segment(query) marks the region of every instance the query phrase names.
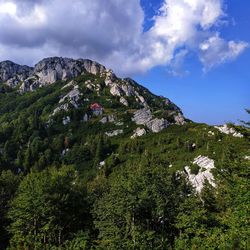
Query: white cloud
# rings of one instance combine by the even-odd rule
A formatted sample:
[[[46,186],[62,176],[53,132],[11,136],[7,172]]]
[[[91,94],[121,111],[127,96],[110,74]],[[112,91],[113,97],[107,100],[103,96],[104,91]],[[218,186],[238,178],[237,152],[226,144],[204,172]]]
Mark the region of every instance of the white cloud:
[[[246,49],[249,45],[245,42],[226,41],[219,37],[218,33],[213,36],[212,36],[205,41],[200,44],[200,59],[204,66],[204,71],[207,71],[216,66],[235,59],[236,58]]]
[[[154,25],[147,31],[143,33],[144,14],[139,0],[128,1],[124,0],[111,0],[107,1],[99,0],[64,0],[62,5],[62,0],[0,0],[0,60],[10,59],[22,63],[30,64],[41,59],[42,57],[58,55],[78,58],[80,57],[94,59],[112,68],[120,74],[131,74],[146,71],[158,65],[166,65],[173,72],[182,72],[181,67],[187,53],[197,53],[203,65],[206,70],[225,62],[235,59],[248,45],[244,42],[226,41],[213,31],[221,24],[226,15],[223,10],[223,0],[164,0],[158,15],[154,17]]]
[[[183,49],[176,53],[173,59],[170,64],[169,68],[168,73],[173,76],[183,77],[189,75],[190,72],[187,70],[183,69],[183,65],[185,60],[185,58],[188,54],[189,53],[187,49]]]

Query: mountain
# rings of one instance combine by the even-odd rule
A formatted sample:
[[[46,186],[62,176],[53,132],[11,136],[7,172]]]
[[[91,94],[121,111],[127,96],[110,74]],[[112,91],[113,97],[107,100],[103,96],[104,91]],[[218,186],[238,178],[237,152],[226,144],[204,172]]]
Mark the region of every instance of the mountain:
[[[77,249],[229,249],[247,249],[249,232],[248,228],[249,188],[248,182],[250,161],[250,135],[249,128],[230,124],[215,127],[204,124],[195,123],[185,118],[180,108],[167,98],[155,95],[130,78],[120,78],[100,64],[89,60],[53,57],[44,59],[32,67],[22,66],[9,61],[0,62],[0,249],[54,249],[58,250]]]
[[[69,93],[59,100],[60,105],[54,110],[53,114],[60,110],[68,109],[68,101],[74,106],[78,108],[78,103],[84,103],[84,99],[88,99],[90,93],[91,97],[94,94],[107,99],[109,98],[112,103],[112,99],[117,100],[128,109],[136,109],[133,120],[139,125],[146,125],[152,132],[158,132],[167,127],[171,123],[182,125],[186,122],[180,109],[168,99],[154,95],[148,90],[129,78],[123,79],[118,78],[111,70],[107,70],[102,64],[85,59],[79,59],[77,60],[66,58],[53,57],[44,59],[36,64],[34,68],[23,66],[7,61],[0,63],[0,81],[10,87],[15,88],[21,93],[25,93],[30,91],[34,91],[38,88],[44,87],[53,84],[58,81],[63,81],[66,83],[64,87],[70,89]],[[77,81],[70,81],[77,78],[80,79]],[[83,94],[86,90],[90,92]],[[109,92],[106,96],[102,95]],[[87,76],[91,76],[89,80]]]

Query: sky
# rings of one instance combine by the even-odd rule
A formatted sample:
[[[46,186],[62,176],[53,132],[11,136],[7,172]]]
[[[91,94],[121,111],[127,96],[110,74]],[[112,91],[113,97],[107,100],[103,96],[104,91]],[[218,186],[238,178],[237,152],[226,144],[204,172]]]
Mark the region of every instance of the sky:
[[[221,124],[227,122],[236,122],[250,119],[243,109],[250,108],[250,35],[249,31],[250,23],[249,13],[250,9],[250,0],[135,0],[131,1],[123,0],[0,0],[0,60],[11,60],[20,64],[26,64],[32,66],[44,57],[59,56],[78,58],[87,58],[97,61],[114,70],[117,75],[123,77],[132,77],[154,93],[168,97],[182,109],[186,117],[197,122],[205,122],[211,124]]]

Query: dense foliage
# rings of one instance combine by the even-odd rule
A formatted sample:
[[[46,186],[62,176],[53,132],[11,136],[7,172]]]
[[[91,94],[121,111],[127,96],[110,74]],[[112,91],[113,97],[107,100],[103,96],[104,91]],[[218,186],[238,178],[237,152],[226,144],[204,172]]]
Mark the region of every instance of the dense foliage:
[[[60,112],[51,118],[51,114],[56,107],[61,96],[68,92],[67,88],[61,89],[65,82],[59,82],[31,93],[19,94],[13,89],[0,93],[0,249],[94,249],[244,249],[248,249],[250,232],[249,223],[250,189],[248,180],[250,162],[244,158],[250,155],[250,144],[249,129],[245,127],[238,127],[245,138],[238,138],[222,134],[216,129],[204,124],[188,123],[182,126],[173,125],[158,134],[149,133],[141,138],[129,139],[136,127],[131,120],[131,114],[136,105],[132,103],[131,111],[126,108],[114,97],[104,87],[98,95],[88,91],[82,83],[89,78],[102,85],[102,78],[95,78],[91,75],[85,75],[76,79],[84,94],[81,98],[79,108]],[[188,164],[195,175],[199,170],[198,166],[190,163],[201,154],[215,160],[216,167],[213,171],[216,181],[216,189],[207,182],[200,195],[194,189],[188,182],[183,170]],[[100,117],[94,117],[87,122],[83,122],[83,115],[90,112],[89,105],[93,102],[99,102],[105,109],[105,114],[115,114],[120,123],[99,123]],[[107,137],[104,132],[122,128],[125,133],[114,137]],[[66,115],[72,119],[69,124],[63,125],[62,120]],[[161,108],[156,99],[155,112]]]

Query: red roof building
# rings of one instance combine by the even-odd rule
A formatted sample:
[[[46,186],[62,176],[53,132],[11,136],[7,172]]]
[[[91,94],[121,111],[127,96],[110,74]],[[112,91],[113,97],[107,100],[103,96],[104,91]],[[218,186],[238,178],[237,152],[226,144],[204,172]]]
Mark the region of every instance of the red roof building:
[[[94,103],[90,105],[90,109],[92,110],[92,114],[96,116],[101,116],[103,113],[103,108],[100,104],[96,103]]]
[[[100,104],[96,103],[94,103],[90,105],[90,109],[93,111],[100,110],[104,109],[103,108]]]

